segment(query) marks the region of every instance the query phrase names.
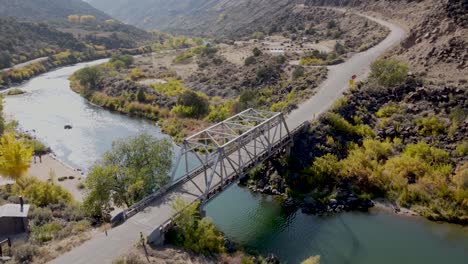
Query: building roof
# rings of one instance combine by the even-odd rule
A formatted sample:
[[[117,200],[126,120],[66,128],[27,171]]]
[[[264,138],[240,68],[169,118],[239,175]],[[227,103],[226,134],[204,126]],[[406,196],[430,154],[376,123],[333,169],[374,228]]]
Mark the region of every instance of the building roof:
[[[23,206],[23,210],[21,210],[21,208],[20,204],[6,204],[2,206],[0,206],[0,218],[5,217],[18,217],[23,218],[27,217],[30,208],[30,204],[26,204]]]

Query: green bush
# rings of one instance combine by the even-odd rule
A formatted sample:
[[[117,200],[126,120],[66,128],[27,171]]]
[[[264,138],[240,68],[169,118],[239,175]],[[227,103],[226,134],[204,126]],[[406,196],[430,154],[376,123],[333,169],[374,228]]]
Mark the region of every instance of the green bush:
[[[38,206],[42,207],[46,206],[50,204],[56,204],[60,202],[64,202],[67,203],[73,201],[72,195],[66,190],[60,186],[52,183],[44,182],[35,180],[26,187],[22,193],[30,201],[34,204]]]
[[[251,56],[250,56],[246,58],[244,62],[244,65],[247,66],[251,65],[256,63],[256,61],[255,57]]]
[[[329,123],[337,133],[348,135],[355,135],[356,133],[354,126],[345,119],[338,114],[334,113],[329,113],[325,116],[327,123]]]
[[[129,55],[126,55],[114,54],[109,61],[112,65],[117,66],[116,68],[121,67],[123,67],[122,66],[127,68],[131,65],[132,65],[134,61],[133,56]]]
[[[199,203],[197,202],[190,205],[178,197],[174,202],[172,206],[175,211],[181,213],[175,217],[175,223],[177,227],[177,233],[174,237],[171,242],[177,245],[181,245],[186,249],[200,254],[208,255],[220,253],[224,252],[224,242],[222,234],[216,230],[216,228],[208,218],[201,219],[198,211]]]
[[[393,58],[389,59],[379,59],[372,63],[371,68],[370,78],[376,80],[378,84],[387,87],[393,87],[401,84],[405,82],[407,78],[408,74],[409,67],[405,64],[396,59]]]
[[[434,135],[435,136],[446,132],[446,127],[444,123],[436,116],[431,116],[433,117],[422,118],[418,120],[417,119],[417,124],[419,127],[419,134],[426,136]]]
[[[252,51],[253,55],[256,57],[260,56],[262,53],[256,46]]]
[[[29,218],[34,225],[43,225],[53,220],[53,216],[52,212],[49,208],[45,208],[37,207],[33,206],[30,211],[29,214]]]
[[[208,100],[204,97],[192,91],[186,91],[178,97],[177,103],[181,106],[179,110],[187,117],[191,117],[198,118],[204,117],[209,111],[209,104]]]
[[[295,67],[292,73],[292,78],[295,80],[299,78],[303,77],[305,72],[304,67],[300,66],[296,67]]]
[[[98,67],[86,67],[74,73],[74,77],[79,81],[80,85],[89,90],[93,89],[95,90],[100,79],[102,75],[102,70]],[[86,96],[86,92],[85,90],[85,94]]]
[[[396,104],[394,103],[390,103],[382,107],[377,111],[376,116],[380,118],[389,117],[390,117],[400,111],[400,107]]]
[[[39,242],[46,242],[51,240],[55,238],[58,233],[63,227],[61,223],[57,222],[52,222],[39,226],[33,226],[31,232],[31,238]]]
[[[459,144],[456,148],[457,153],[461,156],[467,156],[468,154],[468,141],[463,141],[463,142]]]
[[[441,149],[429,146],[426,142],[419,142],[416,144],[408,144],[403,152],[404,155],[415,158],[418,158],[430,164],[436,165],[437,164],[446,164],[449,160],[449,153]]]

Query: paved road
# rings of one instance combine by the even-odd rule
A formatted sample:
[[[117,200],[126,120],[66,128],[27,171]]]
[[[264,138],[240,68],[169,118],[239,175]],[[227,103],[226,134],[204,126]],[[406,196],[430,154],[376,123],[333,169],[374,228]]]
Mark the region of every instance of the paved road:
[[[287,123],[290,128],[294,128],[306,120],[311,120],[328,109],[336,100],[342,97],[343,93],[349,86],[349,81],[352,75],[356,74],[359,80],[363,80],[368,76],[371,63],[387,50],[404,39],[406,35],[406,31],[398,26],[377,18],[361,15],[365,17],[389,28],[392,32],[381,43],[366,51],[356,54],[352,58],[341,64],[328,67],[329,70],[328,77],[321,85],[318,92],[312,97],[305,102],[299,105],[299,107],[290,113],[287,118]]]
[[[180,197],[187,201],[194,201],[199,194],[193,186],[184,184],[172,192],[167,194],[150,206],[144,211],[137,214],[121,225],[109,231],[107,236],[103,233],[98,234],[88,241],[56,259],[50,263],[63,264],[74,263],[78,264],[99,263],[110,263],[120,255],[123,254],[137,242],[139,237],[139,233],[149,234],[155,227],[164,222],[167,218],[168,213],[172,212],[170,206],[170,202],[177,197]],[[287,119],[287,122],[291,130],[295,127],[321,113],[331,106],[335,100],[339,98],[347,87],[350,76],[357,74],[360,78],[364,78],[368,72],[370,63],[374,60],[386,50],[403,39],[405,35],[405,31],[399,27],[381,20],[369,17],[369,18],[390,28],[391,32],[383,42],[371,49],[362,53],[357,54],[343,64],[330,67],[329,77],[323,84],[318,92],[315,96],[299,106],[299,108],[291,113]],[[204,184],[201,176],[194,179],[200,184]]]

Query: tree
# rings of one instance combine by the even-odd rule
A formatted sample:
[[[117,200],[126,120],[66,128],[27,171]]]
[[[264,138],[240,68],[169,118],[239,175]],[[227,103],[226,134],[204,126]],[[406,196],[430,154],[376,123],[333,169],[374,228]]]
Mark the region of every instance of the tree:
[[[180,95],[179,95],[177,103],[180,105],[191,108],[190,117],[200,118],[208,114],[209,110],[209,103],[207,99],[192,91],[185,91],[185,92]]]
[[[96,17],[91,15],[84,15],[80,17],[80,23],[91,23],[96,21]]]
[[[170,179],[169,172],[172,166],[172,144],[166,139],[158,139],[146,134],[125,140],[119,140],[113,143],[111,150],[105,153],[102,161],[94,167],[85,182],[86,191],[87,195],[85,199],[85,207],[88,213],[94,216],[98,216],[109,208],[110,204],[118,206],[130,206],[157,190],[168,183]]]
[[[102,73],[100,69],[96,67],[85,67],[77,72],[75,76],[80,83],[80,85],[89,90],[94,89],[96,88],[99,81],[102,75]]]
[[[113,187],[115,180],[114,176],[115,172],[113,167],[105,167],[100,165],[93,167],[91,171],[87,177],[85,181],[86,196],[83,203],[85,210],[89,215],[94,217],[99,218],[106,214],[110,212],[111,204],[112,199]]]
[[[68,20],[70,23],[74,23],[75,24],[79,22],[80,20],[80,19],[79,15],[70,15],[68,16]]]
[[[9,133],[3,135],[0,140],[0,173],[5,176],[10,178],[16,181],[22,177],[25,174],[29,168],[31,158],[33,154],[33,149],[26,144],[21,141],[16,139],[15,135],[13,133]]]
[[[128,55],[125,55],[115,54],[111,57],[110,62],[110,63],[115,65],[118,64],[123,64],[121,65],[127,68],[131,65],[133,64],[134,60],[132,56]]]
[[[376,80],[378,84],[387,87],[393,87],[401,84],[405,82],[408,74],[409,67],[405,64],[394,58],[389,59],[380,59],[375,61],[371,66],[371,71],[370,78]]]
[[[196,202],[190,205],[186,202],[179,198],[172,203],[173,210],[179,213],[175,218],[175,223],[177,227],[177,233],[175,243],[179,244],[188,250],[206,255],[221,253],[224,251],[224,243],[222,234],[218,231],[216,229],[210,219],[206,218],[201,219],[198,209],[201,203]]]

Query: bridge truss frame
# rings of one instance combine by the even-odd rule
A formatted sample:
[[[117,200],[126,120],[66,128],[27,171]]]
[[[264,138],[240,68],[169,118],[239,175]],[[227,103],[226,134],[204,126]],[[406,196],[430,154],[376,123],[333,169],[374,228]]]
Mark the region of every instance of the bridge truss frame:
[[[224,186],[230,183],[230,176],[234,174],[241,177],[246,166],[252,166],[252,162],[256,163],[260,160],[260,156],[266,155],[270,156],[278,142],[288,141],[292,142],[292,138],[284,117],[282,113],[271,112],[253,109],[248,109],[189,137],[184,140],[174,168],[172,172],[172,182],[174,182],[176,173],[181,164],[185,167],[183,177],[185,181],[191,181],[206,199],[214,186]],[[191,179],[192,177],[204,172],[204,184],[201,186]],[[201,165],[193,169],[189,169],[189,158],[195,157]],[[215,177],[220,177],[220,183],[213,185],[213,181]]]

